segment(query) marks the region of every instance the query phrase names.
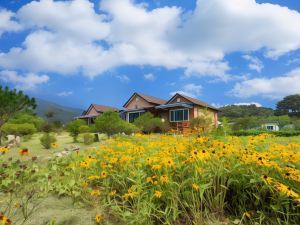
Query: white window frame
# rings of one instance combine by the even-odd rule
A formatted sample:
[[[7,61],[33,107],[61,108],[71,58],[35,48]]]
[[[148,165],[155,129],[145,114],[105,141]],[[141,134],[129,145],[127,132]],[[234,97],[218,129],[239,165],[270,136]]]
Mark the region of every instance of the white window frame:
[[[132,112],[128,112],[127,115],[127,122],[131,122],[129,121],[130,115],[129,117],[130,114],[139,113],[140,114],[139,117],[141,116],[141,113],[145,113],[145,111],[136,111]]]
[[[189,121],[189,112],[190,114],[189,109],[183,108],[185,109],[180,109],[170,110],[169,113],[169,121],[172,122],[182,122]],[[188,119],[186,120],[174,121],[170,120],[172,119],[171,113],[177,111],[184,111],[187,110],[188,114]],[[184,114],[183,117],[184,119]]]

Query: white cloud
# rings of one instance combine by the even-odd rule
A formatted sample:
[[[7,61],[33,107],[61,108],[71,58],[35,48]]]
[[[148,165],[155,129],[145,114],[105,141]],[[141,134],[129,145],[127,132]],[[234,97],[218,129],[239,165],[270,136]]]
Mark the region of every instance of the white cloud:
[[[3,9],[0,8],[0,37],[3,32],[18,31],[21,29],[21,25],[13,19],[15,18],[15,13],[12,12],[7,10]]]
[[[192,97],[196,97],[201,95],[202,87],[201,85],[198,85],[191,83],[190,84],[184,85],[182,89],[182,90],[175,91],[170,93],[170,95],[176,95],[174,94],[178,93]]]
[[[57,94],[57,95],[61,97],[65,97],[73,95],[73,92],[71,91],[63,91]]]
[[[254,96],[260,96],[265,98],[274,99],[280,99],[287,95],[296,94],[300,94],[300,68],[297,68],[288,73],[284,75],[270,78],[257,78],[246,80],[236,84],[232,90],[231,94],[237,97],[244,98],[248,98]]]
[[[39,75],[32,73],[28,73],[24,75],[21,75],[19,74],[15,71],[3,70],[5,71],[0,71],[0,80],[4,81],[2,82],[10,83],[14,84],[18,89],[29,90],[35,89],[38,85],[46,83],[49,81],[49,77],[46,75]]]
[[[144,79],[151,81],[153,81],[157,78],[151,73],[147,73],[149,74],[144,74]]]
[[[130,82],[130,78],[126,75],[118,75],[117,77],[121,82],[125,83],[129,83]]]
[[[240,103],[235,103],[231,105],[235,105],[240,106],[246,105],[244,106],[256,105],[256,107],[261,107],[263,106],[259,103],[255,102],[242,102]]]
[[[265,56],[275,58],[294,50],[300,48],[300,29],[294,24],[300,24],[300,13],[277,5],[266,3],[260,4],[253,0],[197,0],[196,8],[192,12],[186,13],[179,7],[158,7],[150,10],[145,4],[137,4],[130,0],[102,0],[100,4],[100,13],[96,12],[93,3],[86,0],[62,1],[43,0],[39,1],[33,1],[25,5],[16,13],[16,17],[22,26],[26,27],[30,32],[20,47],[11,48],[8,52],[0,52],[0,67],[12,70],[20,69],[35,72],[55,72],[63,74],[69,74],[80,73],[86,76],[93,77],[120,66],[129,65],[143,65],[160,66],[170,69],[183,68],[186,76],[214,76],[221,80],[230,80],[230,64],[224,59],[227,53],[236,52],[252,52],[263,49]],[[251,69],[261,70],[261,66],[251,62]],[[8,21],[15,15],[11,14]]]
[[[254,70],[260,73],[261,71],[264,67],[264,66],[261,60],[256,57],[254,57],[249,55],[245,55],[242,57],[246,60],[250,62],[248,66],[250,68],[248,69]]]

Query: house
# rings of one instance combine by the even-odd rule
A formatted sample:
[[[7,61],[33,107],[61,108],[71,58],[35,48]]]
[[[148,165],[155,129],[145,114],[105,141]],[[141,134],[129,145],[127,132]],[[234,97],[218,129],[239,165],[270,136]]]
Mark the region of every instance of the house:
[[[149,96],[139,93],[134,93],[124,105],[124,109],[120,113],[122,118],[129,122],[133,122],[137,118],[147,111],[162,119],[162,121],[169,122],[171,127],[171,128],[182,131],[190,127],[190,121],[194,118],[201,116],[206,112],[208,113],[212,120],[212,124],[214,127],[218,127],[218,109],[206,103],[194,98],[178,93],[176,93],[170,100],[165,100],[151,96]]]
[[[87,120],[87,123],[90,124],[94,122],[94,120],[97,116],[101,116],[102,113],[106,111],[111,110],[119,112],[121,118],[131,123],[136,119],[146,112],[150,112],[156,117],[160,117],[163,122],[169,123],[172,129],[183,131],[186,129],[190,128],[190,121],[194,118],[202,116],[205,114],[210,115],[213,127],[218,127],[218,109],[206,103],[194,98],[178,93],[177,93],[168,100],[166,100],[151,96],[140,93],[134,92],[130,97],[123,106],[124,109],[120,110],[114,107],[93,104],[80,116],[76,119],[83,119]]]
[[[264,129],[270,131],[279,131],[279,123],[277,122],[265,122],[267,123],[263,123],[261,126],[263,130]]]
[[[95,104],[91,104],[87,110],[83,112],[81,116],[76,117],[75,119],[81,119],[86,120],[86,121],[88,125],[93,124],[97,116],[102,116],[100,115],[107,111],[112,111],[119,112],[119,109],[118,109],[114,107],[102,105]]]

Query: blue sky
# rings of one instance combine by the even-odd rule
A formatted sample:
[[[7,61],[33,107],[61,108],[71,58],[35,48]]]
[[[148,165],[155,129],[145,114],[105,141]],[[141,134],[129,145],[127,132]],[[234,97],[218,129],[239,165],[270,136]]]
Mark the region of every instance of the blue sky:
[[[30,95],[68,106],[84,108],[93,103],[121,107],[133,92],[140,92],[168,100],[174,92],[181,92],[218,106],[229,104],[255,103],[274,108],[277,102],[287,95],[300,93],[300,1],[290,0],[259,1],[251,0],[192,0],[186,1],[172,0],[114,0],[90,1],[86,0],[64,1],[43,0],[37,1],[0,0],[0,84],[23,90]]]

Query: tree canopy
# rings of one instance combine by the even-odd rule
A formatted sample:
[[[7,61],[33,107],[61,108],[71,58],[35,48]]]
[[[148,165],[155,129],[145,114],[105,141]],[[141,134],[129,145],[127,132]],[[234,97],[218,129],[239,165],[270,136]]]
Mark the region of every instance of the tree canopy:
[[[34,98],[31,98],[26,95],[24,95],[22,91],[18,91],[14,89],[12,90],[11,91],[8,87],[2,88],[4,87],[0,86],[0,128],[8,121],[16,115],[16,114],[29,109],[33,109],[36,107],[35,100]],[[0,144],[1,142],[1,130],[0,132]]]
[[[296,94],[294,95],[290,95],[283,98],[283,100],[279,101],[277,104],[275,114],[278,115],[283,115],[296,116],[300,116],[300,94]]]
[[[273,109],[269,108],[261,107],[257,107],[257,106],[253,104],[251,105],[230,105],[219,108],[220,112],[219,114],[220,118],[225,117],[232,119],[244,117],[254,116],[261,117],[266,117],[275,115]]]

